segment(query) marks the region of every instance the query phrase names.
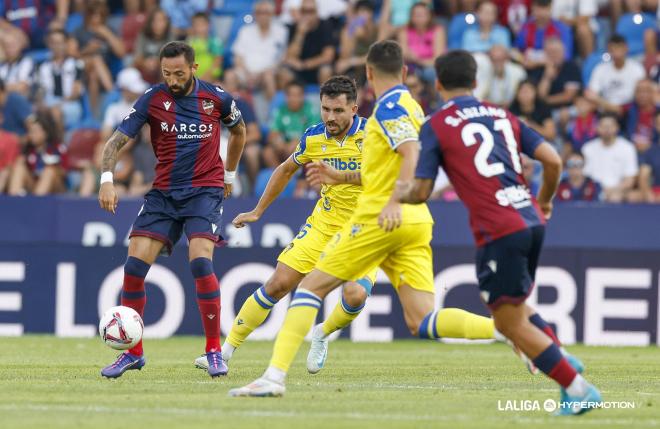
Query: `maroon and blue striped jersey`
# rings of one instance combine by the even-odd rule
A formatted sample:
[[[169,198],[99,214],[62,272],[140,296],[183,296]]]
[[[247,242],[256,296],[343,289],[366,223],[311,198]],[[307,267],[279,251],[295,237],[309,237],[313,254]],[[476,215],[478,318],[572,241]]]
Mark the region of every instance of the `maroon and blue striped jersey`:
[[[420,138],[422,147],[415,177],[435,179],[441,165],[444,169],[459,196],[470,212],[470,223],[477,245],[481,246],[502,237],[533,226],[545,224],[545,220],[534,195],[530,191],[523,175],[521,152],[532,157],[535,150],[545,139],[508,111],[500,107],[482,102],[471,96],[461,96],[452,99],[424,123],[420,131]]]
[[[219,87],[204,81],[195,79],[192,92],[186,96],[173,96],[165,84],[158,84],[148,89],[137,101],[129,114],[118,127],[119,131],[131,138],[135,137],[145,123],[149,123],[153,149],[157,159],[156,172],[153,188],[166,190],[193,187],[224,187],[224,168],[220,153],[220,129],[221,123],[230,128],[241,122],[241,113],[231,95]]]

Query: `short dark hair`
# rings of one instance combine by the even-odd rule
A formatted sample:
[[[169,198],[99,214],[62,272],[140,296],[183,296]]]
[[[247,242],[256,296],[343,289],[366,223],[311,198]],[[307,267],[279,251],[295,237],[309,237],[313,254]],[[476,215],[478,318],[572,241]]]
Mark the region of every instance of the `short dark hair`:
[[[48,38],[53,35],[57,34],[61,34],[66,40],[68,38],[68,34],[64,29],[58,28],[52,28],[54,29],[50,29],[47,33],[46,38]]]
[[[617,124],[618,127],[619,123],[619,118],[615,113],[611,112],[603,112],[598,115],[598,119],[600,122],[600,120],[609,118],[614,120]]]
[[[348,102],[355,102],[357,99],[357,86],[353,78],[343,75],[338,75],[330,78],[323,83],[320,88],[320,99],[325,95],[331,98],[335,98],[344,94]]]
[[[435,59],[434,65],[437,79],[446,90],[450,90],[464,88],[472,88],[476,82],[477,65],[475,59],[468,51],[462,50],[453,50]]]
[[[195,61],[195,54],[194,50],[191,46],[184,42],[180,41],[173,41],[166,44],[162,47],[160,51],[159,58],[161,60],[164,58],[174,58],[183,55],[185,59],[188,64],[193,64]]]
[[[285,92],[288,92],[289,89],[293,87],[298,87],[302,89],[304,92],[305,88],[305,83],[302,82],[302,81],[294,79],[294,80],[289,81],[285,86]]]
[[[627,44],[626,40],[622,35],[618,34],[614,34],[609,38],[608,43],[609,44]]]
[[[375,10],[375,6],[372,0],[361,0],[357,1],[354,7],[355,12],[362,10],[362,9],[366,9],[372,12],[376,11]]]
[[[5,84],[3,79],[1,77],[0,80],[0,92],[4,92],[5,90]]]
[[[380,72],[391,75],[395,75],[401,72],[404,64],[401,46],[396,41],[390,40],[383,40],[372,44],[369,49],[367,55],[367,64],[373,67]]]
[[[533,0],[532,3],[533,6],[550,7],[552,2],[552,0]]]
[[[202,18],[209,22],[209,16],[204,12],[198,12],[194,14],[191,19],[195,19]]]

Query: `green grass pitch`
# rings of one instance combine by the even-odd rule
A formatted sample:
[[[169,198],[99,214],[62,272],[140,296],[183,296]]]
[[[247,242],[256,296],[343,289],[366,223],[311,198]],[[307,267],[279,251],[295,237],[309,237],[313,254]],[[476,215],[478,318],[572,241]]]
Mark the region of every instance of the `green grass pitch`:
[[[581,427],[631,429],[660,426],[660,356],[656,347],[643,348],[569,347],[587,364],[586,376],[601,388],[605,400],[634,402],[636,409],[601,409],[576,418],[556,418],[543,411],[499,411],[508,401],[558,399],[558,389],[542,376],[531,377],[507,346],[500,344],[452,345],[414,340],[397,341],[393,343],[351,343],[343,340],[331,343],[328,363],[320,375],[308,375],[303,362],[309,345],[303,345],[288,379],[285,398],[228,398],[228,389],[246,384],[262,373],[269,360],[272,342],[247,342],[233,357],[228,378],[212,379],[191,364],[203,345],[203,338],[187,337],[147,341],[145,348],[148,363],[142,371],[130,371],[118,380],[102,379],[98,371],[116,355],[97,339],[61,339],[45,336],[0,339],[0,428],[120,428],[124,427],[153,429],[176,428],[306,428],[495,428],[525,427],[534,428]]]

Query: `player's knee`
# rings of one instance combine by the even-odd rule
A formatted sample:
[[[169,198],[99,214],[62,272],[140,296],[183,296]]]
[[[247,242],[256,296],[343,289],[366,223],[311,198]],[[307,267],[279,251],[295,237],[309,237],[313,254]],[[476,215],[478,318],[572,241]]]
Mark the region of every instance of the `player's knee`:
[[[496,317],[494,317],[494,323],[496,328],[499,332],[510,340],[515,341],[521,334],[525,329],[525,325],[524,321],[504,319]]]
[[[271,297],[277,300],[279,300],[289,293],[292,289],[291,285],[283,279],[278,277],[279,276],[274,275],[264,285],[266,293]]]
[[[368,294],[364,287],[358,284],[354,283],[349,283],[344,286],[343,291],[343,299],[345,303],[351,307],[358,307],[362,306],[365,302],[367,298]]]

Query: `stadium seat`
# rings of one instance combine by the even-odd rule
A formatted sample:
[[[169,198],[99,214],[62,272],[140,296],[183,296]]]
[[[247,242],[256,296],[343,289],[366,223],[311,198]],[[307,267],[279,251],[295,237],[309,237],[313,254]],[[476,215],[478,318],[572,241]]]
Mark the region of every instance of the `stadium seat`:
[[[274,170],[270,168],[265,168],[260,171],[255,181],[254,190],[254,195],[257,197],[261,197],[261,196],[265,190],[268,181]],[[293,197],[296,186],[296,180],[290,180],[285,188],[280,195],[282,197]]]
[[[476,16],[471,13],[460,13],[455,15],[454,15],[449,24],[447,32],[448,38],[448,49],[461,49],[463,33],[469,28],[476,25]]]
[[[28,57],[32,59],[35,66],[37,66],[51,58],[51,53],[49,49],[34,49],[36,50],[31,50],[24,53],[24,56]]]
[[[68,146],[67,155],[70,167],[73,169],[78,169],[83,167],[85,163],[92,160],[94,153],[94,149],[100,140],[100,134],[98,129],[88,128],[80,128],[72,132]]]
[[[609,61],[611,56],[606,52],[595,52],[591,54],[584,60],[582,68],[582,77],[583,83],[586,87],[588,85],[590,77],[594,69],[599,63]]]

